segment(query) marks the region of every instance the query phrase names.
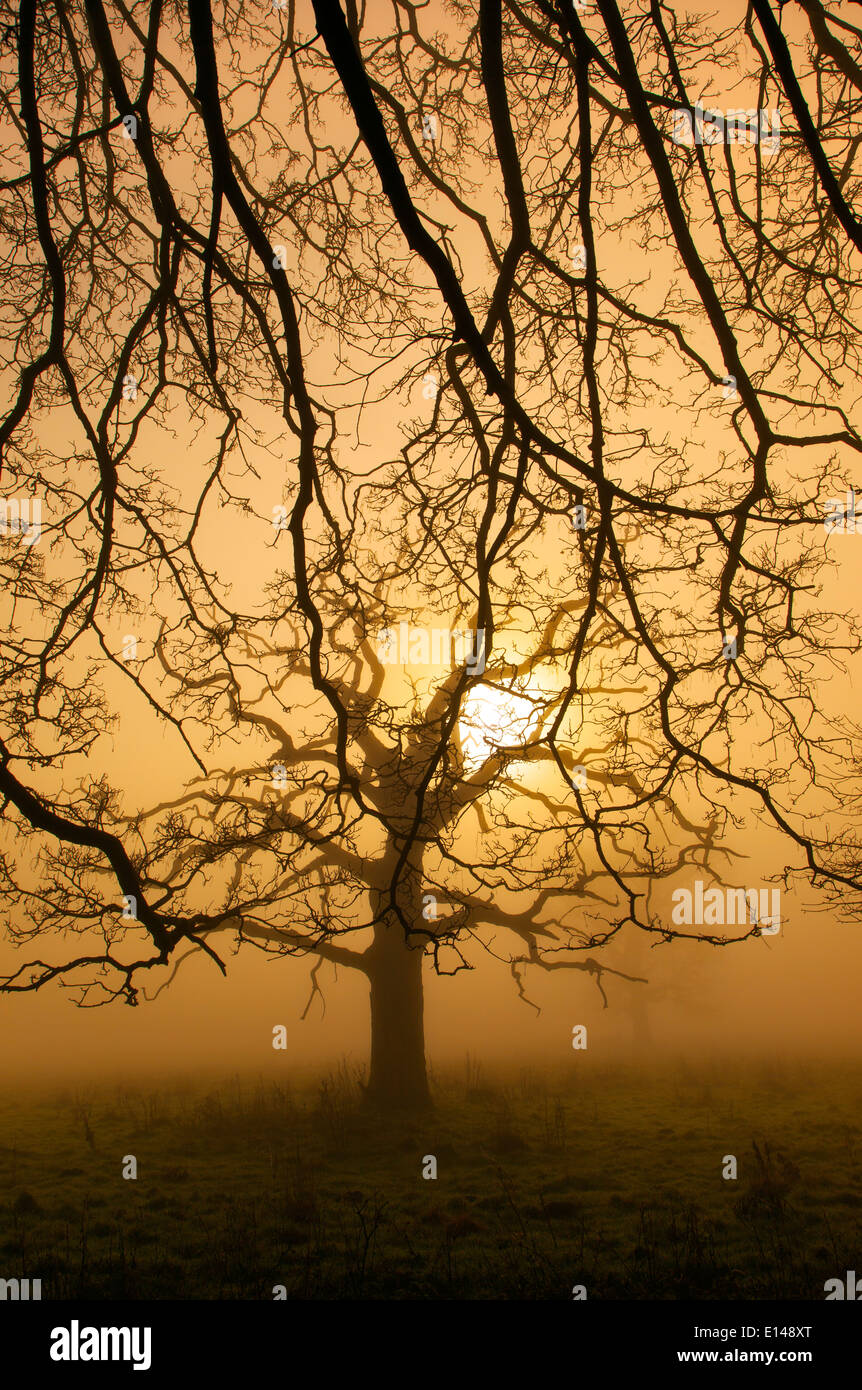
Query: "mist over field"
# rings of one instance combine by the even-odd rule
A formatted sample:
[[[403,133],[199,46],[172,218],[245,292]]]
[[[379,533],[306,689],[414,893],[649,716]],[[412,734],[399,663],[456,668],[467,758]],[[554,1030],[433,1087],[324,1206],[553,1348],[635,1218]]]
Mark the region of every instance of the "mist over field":
[[[660,946],[637,957],[636,973],[649,977],[647,986],[609,980],[606,1010],[591,980],[537,976],[528,992],[542,1014],[518,999],[506,967],[482,957],[475,972],[426,981],[427,1049],[432,1066],[459,1065],[467,1052],[488,1064],[563,1066],[579,1072],[614,1060],[646,1066],[661,1058],[821,1059],[839,1066],[860,1057],[858,981],[862,970],[862,946],[857,929],[817,916],[787,925],[779,938],[723,948],[695,945]],[[358,1065],[368,1065],[368,990],[364,983],[329,970],[322,979],[327,1011],[317,998],[304,1021],[300,1019],[309,997],[308,970],[296,961],[261,962],[238,957],[225,980],[206,962],[188,962],[172,986],[149,1005],[78,1011],[67,998],[51,994],[7,1001],[0,1013],[4,1087],[17,1089],[54,1080],[87,1084],[130,1076],[158,1081],[178,1076],[243,1072],[290,1080],[296,1071],[326,1071],[344,1057]],[[571,1047],[572,1026],[581,1022],[589,1027],[588,1051],[575,1053]],[[272,1028],[281,1023],[287,1028],[287,1049],[273,1051]]]

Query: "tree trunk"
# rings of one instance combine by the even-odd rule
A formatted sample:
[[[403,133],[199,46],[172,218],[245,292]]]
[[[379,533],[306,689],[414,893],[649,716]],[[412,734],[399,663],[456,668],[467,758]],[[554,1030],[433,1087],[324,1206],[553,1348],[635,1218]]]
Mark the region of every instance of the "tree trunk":
[[[381,923],[375,929],[374,943],[364,957],[370,982],[371,1024],[371,1065],[365,1100],[380,1110],[428,1109],[431,1104],[424,1045],[424,1015],[422,969],[425,943],[414,941],[407,945],[402,927],[398,924],[388,926]]]

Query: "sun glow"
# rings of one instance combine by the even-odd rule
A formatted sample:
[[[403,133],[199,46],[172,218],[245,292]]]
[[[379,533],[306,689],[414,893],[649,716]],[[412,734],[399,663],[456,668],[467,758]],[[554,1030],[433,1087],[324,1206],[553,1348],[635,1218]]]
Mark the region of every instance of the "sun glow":
[[[535,700],[504,687],[481,683],[471,689],[463,703],[459,720],[459,732],[467,772],[474,771],[498,748],[508,745],[516,745],[529,738],[539,727],[542,708]]]

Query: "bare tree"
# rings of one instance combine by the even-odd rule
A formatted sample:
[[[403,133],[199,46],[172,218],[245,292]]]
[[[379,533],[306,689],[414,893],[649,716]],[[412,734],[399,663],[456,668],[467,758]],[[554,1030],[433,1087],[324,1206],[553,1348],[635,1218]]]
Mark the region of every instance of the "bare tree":
[[[682,930],[654,902],[659,884],[692,870],[714,877],[753,820],[778,830],[786,847],[785,888],[802,875],[854,914],[861,884],[855,728],[827,684],[860,647],[856,615],[826,610],[817,586],[831,559],[823,506],[846,486],[861,440],[848,412],[858,393],[856,221],[860,30],[811,0],[777,14],[757,0],[717,32],[662,5],[498,0],[360,11],[353,2],[245,4],[45,6],[23,0],[5,65],[2,231],[5,262],[2,477],[19,526],[6,528],[1,754],[7,935],[28,957],[0,986],[15,993],[62,981],[84,1005],[139,998],[146,980],[171,980],[186,953],[204,951],[225,971],[225,944],[311,959],[313,997],[327,961],[366,974],[373,1022],[368,1098],[381,1105],[428,1103],[422,1012],[422,972],[473,969],[483,950],[505,959],[525,1000],[530,969],[590,973],[606,1001],[600,950],[627,925],[659,944],[690,936],[716,946],[759,936],[760,924]],[[170,737],[173,789],[156,804],[135,801],[110,775],[109,735],[117,722]],[[716,113],[702,87],[705,64],[746,106]],[[43,507],[39,544],[22,521],[28,497]]]

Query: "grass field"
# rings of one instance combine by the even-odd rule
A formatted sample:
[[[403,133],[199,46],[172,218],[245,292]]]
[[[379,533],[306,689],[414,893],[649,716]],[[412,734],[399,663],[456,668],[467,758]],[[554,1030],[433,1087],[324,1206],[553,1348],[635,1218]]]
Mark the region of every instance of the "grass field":
[[[824,1298],[823,1281],[862,1267],[861,1121],[862,1069],[792,1065],[697,1067],[677,1064],[649,1073],[619,1068],[583,1075],[524,1070],[490,1076],[469,1059],[459,1072],[435,1077],[436,1115],[387,1127],[358,1111],[358,1076],[348,1069],[289,1087],[247,1076],[223,1082],[0,1097],[0,1277],[43,1278],[42,1298],[272,1299],[275,1285],[299,1299],[571,1299],[574,1285],[584,1285],[588,1298]],[[722,1179],[723,1156],[738,1158],[738,1180]],[[423,1156],[437,1158],[438,1179],[422,1178]],[[137,1180],[122,1178],[124,1156],[137,1157]]]

